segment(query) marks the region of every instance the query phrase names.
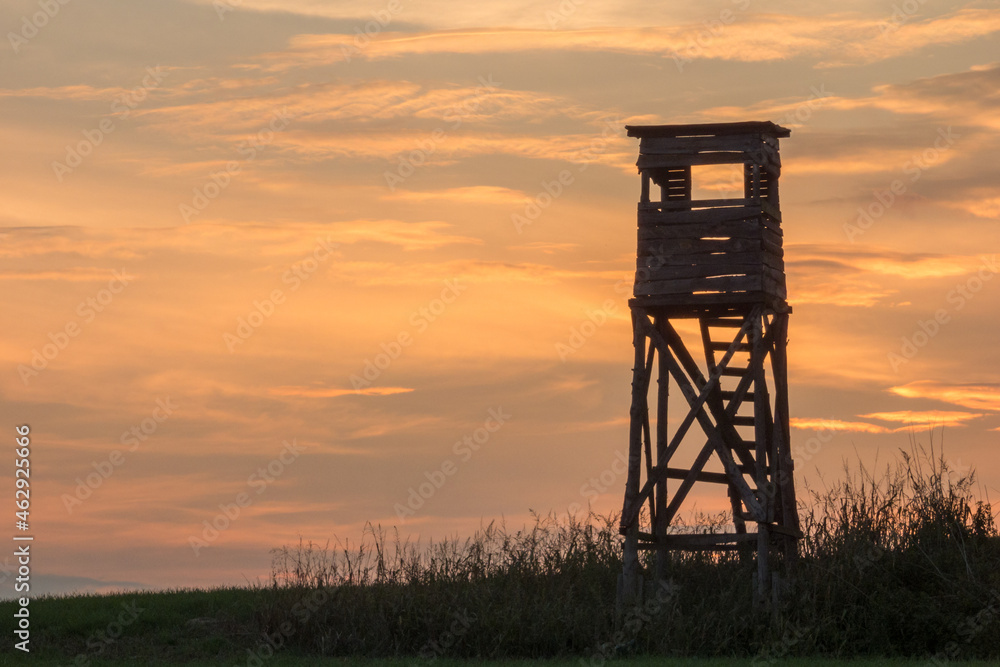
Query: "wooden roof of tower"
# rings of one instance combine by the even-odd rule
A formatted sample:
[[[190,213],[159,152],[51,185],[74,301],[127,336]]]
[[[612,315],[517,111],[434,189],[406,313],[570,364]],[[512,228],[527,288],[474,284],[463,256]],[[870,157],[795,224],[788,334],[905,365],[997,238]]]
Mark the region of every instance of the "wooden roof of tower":
[[[679,137],[714,136],[755,133],[765,133],[780,138],[790,137],[790,130],[780,126],[770,121],[746,121],[744,122],[660,125],[625,125],[628,137]]]

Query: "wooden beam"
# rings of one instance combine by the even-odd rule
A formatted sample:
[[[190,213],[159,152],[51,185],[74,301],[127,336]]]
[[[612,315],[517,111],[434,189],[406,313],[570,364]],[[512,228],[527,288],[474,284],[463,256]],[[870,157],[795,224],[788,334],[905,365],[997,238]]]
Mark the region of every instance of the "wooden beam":
[[[636,163],[637,167],[643,171],[655,169],[673,168],[684,166],[722,164],[740,164],[748,160],[747,154],[741,151],[719,151],[721,152],[666,154],[640,154]]]
[[[650,541],[663,548],[684,548],[711,547],[716,545],[731,544],[756,541],[757,533],[709,533],[707,534],[669,534],[662,540]]]
[[[721,263],[703,264],[661,265],[656,257],[637,257],[637,276],[643,278],[642,282],[668,279],[703,277],[714,277],[738,275],[756,275],[763,276],[768,275],[761,272],[761,266],[752,264],[729,264]]]
[[[721,221],[708,221],[700,223],[654,224],[639,224],[639,238],[671,240],[678,239],[694,239],[710,237],[720,237],[754,239],[761,239],[765,233],[772,235],[768,238],[773,242],[780,243],[781,237],[765,228],[758,217],[747,220],[742,219]]]
[[[759,275],[750,275],[738,276],[729,275],[694,278],[685,278],[636,281],[634,288],[635,294],[649,296],[665,294],[685,294],[705,292],[748,292],[763,291],[764,281],[763,277]],[[656,278],[664,277],[661,272]]]
[[[639,148],[640,154],[686,154],[705,151],[736,151],[753,152],[759,150],[764,143],[758,133],[745,133],[739,134],[716,136],[682,137],[645,137],[640,140]]]
[[[699,137],[707,135],[716,136],[752,133],[760,134],[764,140],[769,137],[776,143],[776,139],[790,136],[790,130],[780,126],[770,121],[742,121],[738,122],[687,124],[649,125],[625,125],[628,137]]]
[[[724,473],[703,471],[699,472],[695,481],[728,485],[730,482],[728,476]],[[659,473],[659,466],[655,472],[667,479],[685,479],[690,469],[667,467],[663,473]],[[741,466],[741,471],[745,474],[751,472],[745,467]]]

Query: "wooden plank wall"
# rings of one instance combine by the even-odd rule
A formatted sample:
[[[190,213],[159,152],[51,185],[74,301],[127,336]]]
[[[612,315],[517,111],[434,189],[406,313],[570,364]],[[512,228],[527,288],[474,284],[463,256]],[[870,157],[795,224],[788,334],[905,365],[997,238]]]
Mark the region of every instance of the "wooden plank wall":
[[[636,275],[634,293],[636,297],[677,294],[761,292],[781,300],[786,299],[781,226],[759,206],[673,211],[647,208],[639,211]]]

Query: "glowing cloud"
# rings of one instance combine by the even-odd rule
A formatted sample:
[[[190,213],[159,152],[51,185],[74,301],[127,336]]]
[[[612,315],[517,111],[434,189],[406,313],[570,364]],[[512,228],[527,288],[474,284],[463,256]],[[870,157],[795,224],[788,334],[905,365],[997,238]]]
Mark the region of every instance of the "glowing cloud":
[[[559,243],[551,242],[537,241],[521,245],[509,247],[512,250],[537,251],[546,254],[554,254],[569,251],[580,246],[576,243]]]
[[[835,419],[807,418],[790,418],[790,425],[794,428],[801,430],[822,431],[842,431],[868,433],[888,433],[892,430],[882,426],[861,422],[847,421]]]
[[[917,24],[908,24],[886,34],[883,21],[869,18],[813,17],[766,14],[749,16],[734,12],[733,21],[711,32],[703,25],[680,25],[639,28],[624,27],[551,30],[499,28],[450,30],[419,33],[386,32],[372,39],[358,54],[353,35],[300,35],[293,39],[288,50],[265,55],[262,68],[272,71],[345,62],[354,57],[374,60],[428,54],[470,54],[537,51],[584,51],[660,55],[685,62],[696,59],[715,59],[735,61],[770,61],[802,56],[829,57],[822,65],[833,66],[854,62],[872,62],[911,53],[928,46],[961,42],[1000,31],[1000,16],[989,10],[968,9]]]
[[[930,381],[917,381],[900,386],[892,387],[889,392],[909,398],[928,398],[958,405],[971,409],[1000,411],[1000,385],[966,384],[952,385]]]
[[[865,249],[839,244],[795,244],[787,246],[796,259],[788,261],[789,267],[806,266],[815,261],[830,262],[829,269],[852,270],[886,276],[896,276],[908,279],[934,278],[972,274],[982,267],[986,258],[980,255],[951,255],[928,253],[907,253],[871,247]]]
[[[385,243],[398,246],[405,250],[418,250],[438,248],[442,246],[456,244],[482,244],[483,240],[470,237],[447,234],[443,230],[452,226],[441,221],[413,222],[409,223],[395,220],[363,220],[336,227],[333,236],[337,242],[354,243],[363,241]]]
[[[984,414],[933,410],[927,411],[917,411],[903,410],[905,411],[881,412],[859,415],[863,418],[913,425],[956,426],[963,426],[964,422],[984,416]]]
[[[1000,218],[1000,197],[983,196],[978,198],[973,194],[971,198],[950,202],[949,205],[981,218],[991,219],[995,220]]]
[[[457,203],[495,203],[506,204],[523,202],[528,196],[524,192],[503,187],[493,186],[470,186],[434,191],[398,191],[384,198],[388,199],[419,202],[442,200]]]
[[[396,387],[373,387],[358,389],[321,388],[293,386],[283,386],[268,390],[271,395],[312,398],[331,398],[354,395],[363,396],[385,396],[413,392],[414,388]]]

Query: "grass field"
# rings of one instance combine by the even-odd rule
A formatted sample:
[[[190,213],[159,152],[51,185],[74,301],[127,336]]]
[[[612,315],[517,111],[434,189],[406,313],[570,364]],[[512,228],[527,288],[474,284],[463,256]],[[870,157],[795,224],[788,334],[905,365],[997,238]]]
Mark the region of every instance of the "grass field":
[[[649,583],[643,604],[618,614],[614,607],[622,551],[613,516],[563,522],[539,516],[534,525],[514,532],[492,523],[468,540],[414,546],[372,526],[352,548],[304,543],[275,550],[271,583],[255,588],[44,598],[31,601],[31,657],[12,650],[12,638],[0,651],[3,664],[180,664],[235,665],[349,664],[378,665],[527,664],[599,666],[605,663],[701,665],[776,664],[920,664],[997,664],[1000,653],[1000,546],[991,506],[972,497],[973,477],[951,474],[941,459],[902,457],[899,466],[876,478],[862,469],[804,507],[801,555],[791,586],[768,614],[753,605],[753,559],[737,553],[673,553],[669,565],[669,582]],[[0,614],[11,619],[14,602],[0,603]],[[963,663],[966,658],[993,662]]]
[[[412,667],[416,665],[433,665],[437,667],[462,667],[470,664],[479,667],[581,667],[580,659],[463,660],[441,659],[431,662],[410,659],[319,658],[315,657],[282,655],[270,659],[264,663],[270,667],[392,667]],[[608,660],[607,665],[646,667],[734,667],[756,664],[750,659],[722,658],[664,658],[645,657],[629,659]],[[868,667],[885,666],[912,667],[931,664],[925,660],[911,659],[860,659],[797,658],[781,660],[773,664],[795,667],[807,665],[821,667]],[[55,667],[70,664],[63,660],[31,657],[0,656],[0,664],[5,665],[29,664],[41,667]],[[85,663],[91,667],[109,667],[121,665],[138,667],[158,663],[154,661],[124,658],[119,660],[96,660]],[[187,662],[165,662],[160,664],[175,664],[193,667],[218,667],[222,665],[245,665],[246,662],[220,662],[213,659]],[[949,667],[973,667],[996,665],[996,661],[949,661]]]

